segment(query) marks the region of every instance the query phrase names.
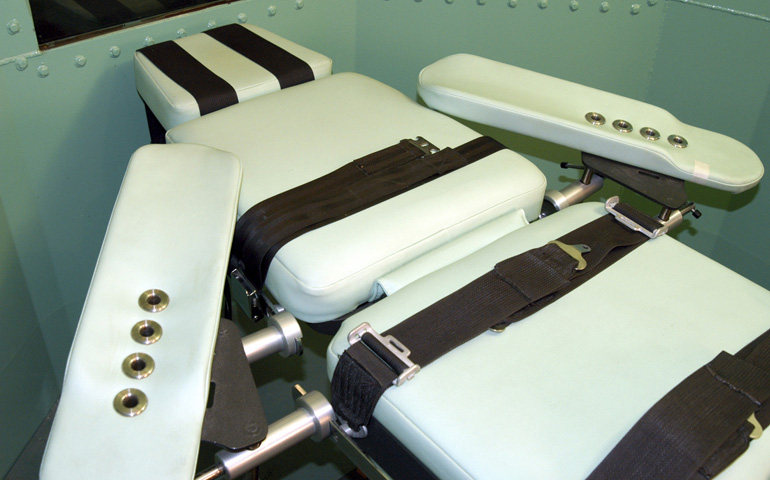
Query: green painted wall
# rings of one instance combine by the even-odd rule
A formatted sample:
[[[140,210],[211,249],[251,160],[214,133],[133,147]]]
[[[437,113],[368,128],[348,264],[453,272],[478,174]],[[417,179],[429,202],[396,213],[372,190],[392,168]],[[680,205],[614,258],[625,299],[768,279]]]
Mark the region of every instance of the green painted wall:
[[[57,395],[70,344],[123,171],[131,152],[148,141],[142,105],[134,89],[132,55],[150,35],[156,42],[172,38],[180,27],[195,34],[213,20],[220,24],[233,22],[243,12],[250,21],[334,58],[335,72],[352,70],[370,75],[414,96],[417,73],[424,66],[448,54],[462,52],[478,54],[653,103],[666,108],[684,121],[731,135],[748,144],[766,161],[770,156],[770,61],[770,3],[765,0],[607,0],[609,11],[601,12],[599,0],[579,0],[574,11],[567,0],[519,0],[513,9],[508,0],[305,0],[301,10],[293,0],[245,0],[38,53],[26,0],[5,0],[0,6],[0,310],[4,336],[0,344],[0,475],[7,470]],[[735,197],[693,187],[690,192],[705,214],[677,235],[679,239],[763,285],[770,287],[767,212],[770,187],[766,178],[759,188]],[[569,173],[558,169],[558,161],[577,161],[577,152],[514,135],[504,135],[505,143],[531,157],[547,175],[553,187],[565,183]],[[17,18],[22,30],[11,36],[5,25]],[[86,56],[87,64],[80,69],[73,64],[76,55]],[[113,59],[108,52],[113,45],[120,46],[121,55]],[[278,7],[276,16],[266,14],[269,4]],[[37,73],[43,64],[49,70],[46,78]]]

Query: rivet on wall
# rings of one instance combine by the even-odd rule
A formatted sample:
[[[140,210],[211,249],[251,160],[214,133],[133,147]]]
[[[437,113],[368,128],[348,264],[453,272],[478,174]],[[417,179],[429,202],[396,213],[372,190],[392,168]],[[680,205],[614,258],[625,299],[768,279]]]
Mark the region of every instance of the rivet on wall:
[[[19,21],[16,19],[12,19],[11,21],[7,23],[7,30],[9,34],[14,35],[20,32],[21,28]]]
[[[144,40],[144,45],[147,46],[153,45],[155,43],[154,38],[150,36],[146,36]]]
[[[74,65],[79,68],[81,68],[85,66],[87,62],[87,58],[85,56],[81,55],[77,55],[74,60]]]
[[[28,65],[28,61],[25,57],[21,57],[16,59],[15,63],[17,70],[22,71],[26,69]]]
[[[49,68],[48,66],[43,64],[44,65],[40,65],[37,69],[37,73],[39,77],[43,78],[47,77],[50,73]]]
[[[630,11],[632,15],[636,15],[640,13],[641,7],[639,4],[632,4],[631,7]]]
[[[216,27],[217,23],[215,19],[213,19],[208,22],[207,27],[208,28],[210,29]]]
[[[275,16],[277,13],[277,7],[274,5],[270,5],[267,10],[268,16]]]
[[[576,12],[579,8],[579,2],[576,0],[572,0],[569,5],[570,10],[574,12],[575,10]]]
[[[600,11],[603,13],[605,13],[609,11],[610,7],[609,2],[605,1],[600,4]]]
[[[303,8],[304,6],[304,0],[296,0],[295,5],[295,9],[299,10]]]
[[[450,4],[454,3],[454,0],[446,0],[444,1],[448,4]]]
[[[182,28],[181,28],[176,31],[176,36],[177,38],[181,38],[186,37],[188,33],[187,33],[186,29]]]
[[[508,5],[510,8],[514,8],[518,6],[518,0],[510,0],[508,1]]]
[[[112,46],[109,50],[109,53],[112,58],[116,58],[120,56],[121,52],[121,51],[120,47],[116,46]]]
[[[239,23],[245,23],[248,21],[248,17],[246,13],[240,13],[237,15],[237,19]]]
[[[647,2],[649,6],[653,6],[657,4],[659,2],[656,0],[648,0]]]
[[[486,0],[477,0],[477,5],[484,5],[486,4]]]
[[[548,8],[549,4],[548,5],[548,0],[538,0],[538,2],[537,3],[539,8],[544,9]]]

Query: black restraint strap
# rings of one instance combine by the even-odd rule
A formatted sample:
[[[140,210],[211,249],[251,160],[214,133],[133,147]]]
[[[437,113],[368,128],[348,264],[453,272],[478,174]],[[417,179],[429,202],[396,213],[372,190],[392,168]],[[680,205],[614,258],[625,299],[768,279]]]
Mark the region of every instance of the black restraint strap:
[[[326,175],[263,201],[248,210],[237,222],[232,252],[240,268],[258,288],[262,288],[271,261],[281,247],[298,236],[363,210],[478,160],[504,148],[500,143],[488,137],[481,137],[456,148],[447,148],[437,153],[428,155],[411,141],[404,140],[394,145],[356,160]]]
[[[726,467],[748,448],[752,433],[758,432],[759,428],[748,420],[751,416],[765,429],[770,421],[770,329],[735,355],[722,352],[716,358],[684,380],[657,403],[641,418],[588,478],[592,480],[607,479],[710,479]]]
[[[583,244],[590,246],[591,251],[582,255],[588,264],[582,271],[575,271],[579,262],[553,243],[526,252],[498,263],[491,271],[383,333],[382,337],[391,335],[411,352],[409,360],[422,367],[492,327],[500,327],[522,319],[558,299],[613,263],[648,239],[644,234],[633,232],[614,220],[612,216],[604,216],[565,235],[558,240],[568,245]],[[351,345],[341,356],[332,379],[332,403],[337,414],[354,429],[367,424],[379,398],[406,367],[404,363],[375,352],[366,333],[362,340]]]
[[[225,107],[238,103],[238,97],[233,87],[227,82],[212,72],[176,43],[173,40],[145,47],[138,51],[143,54],[158,68],[172,80],[190,93],[196,100],[201,116]]]
[[[241,25],[237,24],[230,24],[204,32],[216,40],[266,69],[277,78],[282,89],[309,81],[315,78],[311,68],[306,62]]]

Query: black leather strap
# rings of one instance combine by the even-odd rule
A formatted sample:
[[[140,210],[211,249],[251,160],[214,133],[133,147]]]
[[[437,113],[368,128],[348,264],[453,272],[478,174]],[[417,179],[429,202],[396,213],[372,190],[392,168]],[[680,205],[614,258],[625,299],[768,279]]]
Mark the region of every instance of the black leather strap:
[[[680,383],[649,410],[634,426],[594,471],[588,479],[693,479],[706,480],[715,476],[748,449],[752,434],[758,433],[758,427],[748,420],[752,416],[763,429],[770,424],[770,331],[769,330],[735,355],[722,352],[713,360]]]
[[[481,137],[456,148],[447,148],[429,156],[411,141],[403,140],[397,144],[355,160],[326,175],[263,201],[248,210],[237,222],[232,252],[235,262],[258,289],[262,288],[272,259],[283,245],[305,233],[361,211],[476,161],[505,147],[489,137]]]
[[[609,216],[604,216],[558,239],[566,245],[585,244],[591,248],[591,252],[582,254],[587,263],[585,270],[575,271],[578,261],[558,246],[552,243],[502,261],[489,272],[383,333],[382,336],[392,336],[410,351],[409,360],[423,368],[446,353],[491,328],[498,328],[520,320],[551,303],[583,283],[646,241],[648,237],[628,229]],[[363,342],[356,342],[341,355],[332,379],[332,403],[339,417],[355,429],[367,424],[379,398],[403,371],[386,362]]]

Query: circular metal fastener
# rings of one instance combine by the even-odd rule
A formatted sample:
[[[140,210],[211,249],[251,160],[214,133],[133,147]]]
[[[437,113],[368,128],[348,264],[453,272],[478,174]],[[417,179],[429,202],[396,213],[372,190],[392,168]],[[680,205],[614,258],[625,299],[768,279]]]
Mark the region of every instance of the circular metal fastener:
[[[153,45],[155,42],[154,38],[150,36],[146,36],[144,40],[144,45],[147,46]]]
[[[128,388],[119,392],[115,397],[113,402],[113,406],[116,411],[122,415],[130,417],[136,416],[140,414],[146,409],[148,402],[147,396],[140,389]]]
[[[622,133],[628,133],[633,131],[633,126],[627,121],[621,119],[617,119],[612,124],[615,129]]]
[[[20,24],[18,20],[14,19],[7,23],[7,30],[10,35],[14,35],[20,32]]]
[[[544,9],[548,8],[549,4],[548,5],[548,0],[538,0],[538,2],[537,3],[539,8]]]
[[[28,66],[28,60],[24,57],[20,57],[16,59],[15,63],[17,70],[21,71],[25,70]]]
[[[245,23],[248,21],[248,17],[246,13],[240,13],[237,15],[237,19],[239,23]]]
[[[214,28],[217,26],[217,22],[214,18],[207,23],[207,28],[212,29],[210,28]]]
[[[119,57],[121,53],[121,49],[117,46],[113,46],[109,48],[109,53],[111,57],[115,58]]]
[[[509,0],[508,2],[508,6],[511,8],[516,8],[518,5],[518,0]]]
[[[450,4],[454,3],[454,0],[445,0],[445,3]]]
[[[150,289],[140,294],[138,301],[139,306],[146,311],[153,313],[159,312],[165,309],[169,303],[169,297],[164,291],[157,289]]]
[[[122,364],[122,370],[129,378],[142,379],[148,377],[154,370],[155,364],[153,358],[144,353],[138,352],[130,355],[125,358]]]
[[[176,33],[177,38],[182,38],[187,36],[188,32],[183,28],[181,28],[177,30]]]
[[[303,8],[304,6],[304,0],[296,0],[295,5],[295,9],[299,10]]]
[[[631,7],[630,12],[632,15],[636,15],[639,14],[641,10],[641,6],[638,4],[632,4]]]
[[[640,135],[646,139],[652,141],[656,141],[660,139],[660,133],[656,129],[649,127],[643,127],[640,131]]]
[[[597,112],[589,112],[585,114],[585,119],[590,123],[597,126],[604,125],[606,121],[605,117],[601,114]]]
[[[49,68],[48,66],[43,64],[44,65],[40,65],[37,69],[37,73],[39,77],[43,78],[47,77],[50,73]]]
[[[87,62],[87,58],[85,56],[81,55],[77,55],[74,60],[74,63],[76,67],[81,68],[85,66]]]
[[[687,140],[683,137],[679,135],[672,135],[668,136],[668,142],[672,145],[677,148],[685,148],[689,145],[688,144]]]
[[[569,5],[570,10],[574,12],[575,10],[576,12],[579,8],[579,2],[576,0],[572,0]]]
[[[648,0],[647,2],[649,6],[653,6],[657,4],[658,3],[657,0]]]
[[[151,320],[142,320],[134,325],[131,330],[131,338],[138,343],[146,345],[152,344],[158,341],[161,337],[163,332],[160,324]]]
[[[274,5],[270,5],[267,10],[268,15],[271,16],[275,16],[277,13],[277,7]]]
[[[600,11],[603,13],[605,13],[609,11],[610,7],[609,2],[605,2],[607,1],[600,3]]]

